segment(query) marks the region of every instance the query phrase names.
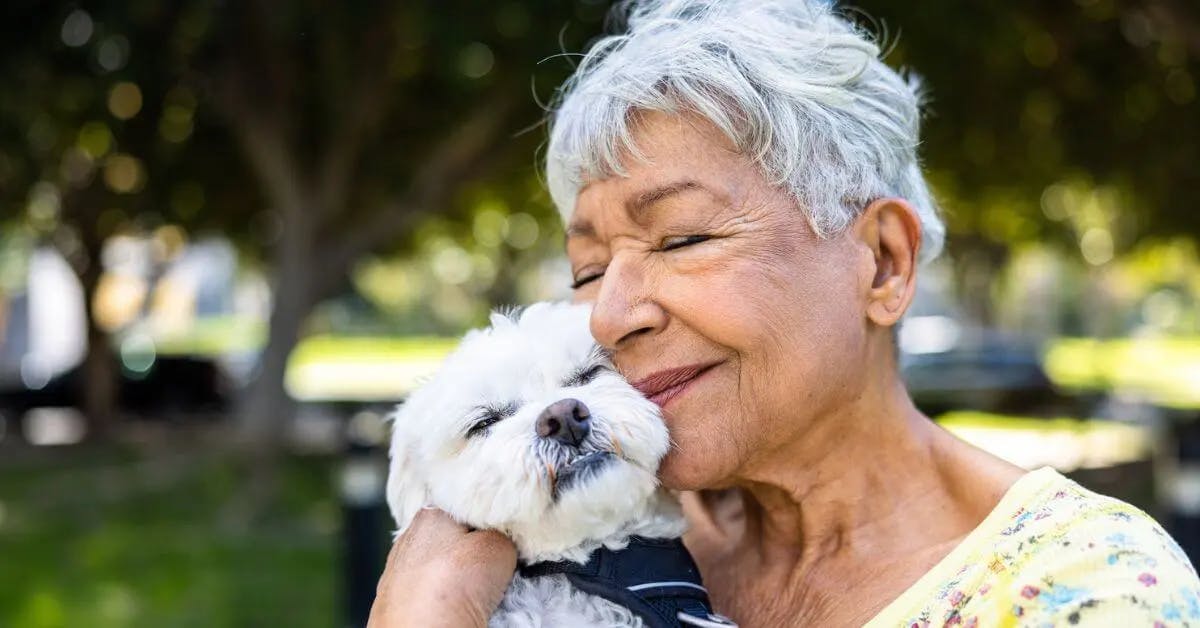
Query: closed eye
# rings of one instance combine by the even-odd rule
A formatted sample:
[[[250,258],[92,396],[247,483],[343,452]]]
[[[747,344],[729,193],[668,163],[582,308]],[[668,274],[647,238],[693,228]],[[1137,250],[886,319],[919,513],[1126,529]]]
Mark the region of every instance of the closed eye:
[[[668,251],[685,247],[694,244],[700,243],[711,239],[711,236],[705,235],[689,235],[685,236],[677,236],[665,238],[660,246],[660,251]]]
[[[486,406],[478,408],[479,413],[466,431],[465,438],[473,438],[477,436],[485,435],[487,431],[491,426],[516,413],[518,406],[516,403],[510,403],[506,405],[498,407],[490,406]]]
[[[582,370],[573,375],[564,382],[564,386],[581,386],[589,383],[606,370],[611,370],[610,367],[604,364],[597,364],[590,367],[586,367]]]
[[[599,272],[589,275],[588,275],[574,279],[571,285],[571,289],[574,290],[581,288],[581,287],[598,279],[603,276],[604,272]]]

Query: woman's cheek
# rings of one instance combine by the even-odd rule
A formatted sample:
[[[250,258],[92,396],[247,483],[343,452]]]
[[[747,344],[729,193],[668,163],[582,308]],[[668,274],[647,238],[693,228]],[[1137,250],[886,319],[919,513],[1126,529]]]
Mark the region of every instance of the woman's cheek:
[[[596,291],[594,287],[589,285],[572,291],[571,300],[572,303],[590,303],[595,301],[596,295]]]

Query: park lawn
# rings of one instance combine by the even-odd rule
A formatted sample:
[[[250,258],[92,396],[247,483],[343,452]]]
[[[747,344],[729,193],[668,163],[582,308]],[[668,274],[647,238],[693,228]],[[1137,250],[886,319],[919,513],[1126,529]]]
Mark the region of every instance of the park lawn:
[[[1200,409],[1200,336],[1149,336],[1126,338],[1059,338],[1048,343],[1044,360],[1045,371],[1055,384],[1067,390],[1090,391],[1117,391],[1144,399],[1162,407],[1182,409]]]
[[[0,625],[26,628],[148,626],[161,627],[256,626],[325,627],[339,624],[338,507],[332,488],[333,459],[325,456],[288,457],[281,468],[279,497],[252,526],[222,521],[222,509],[239,489],[244,472],[227,455],[215,452],[156,452],[153,457],[117,447],[74,447],[47,450],[20,462],[0,459]]]

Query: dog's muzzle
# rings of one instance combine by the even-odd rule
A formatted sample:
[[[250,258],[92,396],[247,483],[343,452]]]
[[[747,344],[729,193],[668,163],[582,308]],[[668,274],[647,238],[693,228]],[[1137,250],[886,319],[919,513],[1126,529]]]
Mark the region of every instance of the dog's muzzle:
[[[555,476],[552,493],[555,500],[564,492],[593,476],[616,458],[614,453],[602,451],[596,451],[584,454],[572,460],[559,470]]]

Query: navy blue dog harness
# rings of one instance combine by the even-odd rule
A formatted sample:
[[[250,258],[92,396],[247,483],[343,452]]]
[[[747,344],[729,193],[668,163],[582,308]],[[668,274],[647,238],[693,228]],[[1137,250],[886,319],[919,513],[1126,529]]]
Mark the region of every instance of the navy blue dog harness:
[[[568,561],[542,562],[520,567],[519,572],[528,579],[562,573],[579,590],[599,596],[629,609],[643,619],[647,628],[679,628],[683,626],[734,626],[729,620],[713,613],[706,590],[702,584],[699,571],[680,539],[654,539],[631,537],[628,547],[615,551],[603,547],[593,552],[585,564]]]

